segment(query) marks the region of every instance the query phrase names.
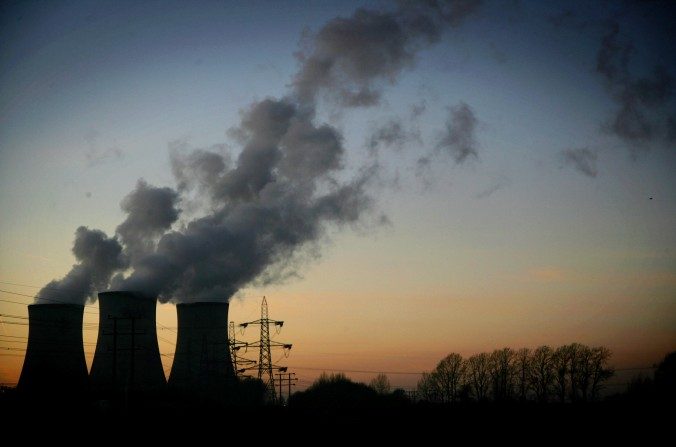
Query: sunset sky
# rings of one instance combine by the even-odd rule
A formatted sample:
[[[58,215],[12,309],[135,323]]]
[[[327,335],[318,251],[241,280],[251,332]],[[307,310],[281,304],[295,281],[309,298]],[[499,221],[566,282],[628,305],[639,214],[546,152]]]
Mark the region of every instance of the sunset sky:
[[[231,299],[229,319],[240,322],[259,318],[261,296],[269,298],[271,317],[286,322],[277,340],[294,343],[289,358],[272,354],[300,376],[302,389],[323,370],[344,370],[355,379],[367,381],[378,371],[389,372],[393,385],[413,388],[418,376],[451,351],[467,355],[507,346],[515,348],[576,342],[610,347],[616,368],[648,367],[676,348],[676,171],[676,8],[666,2],[546,2],[516,1],[455,2],[435,41],[415,35],[401,60],[373,73],[337,71],[331,85],[318,83],[313,123],[334,128],[345,151],[332,179],[345,183],[371,168],[363,189],[371,204],[356,219],[321,223],[319,235],[294,249],[292,260],[278,260],[290,275],[277,282],[248,281]],[[340,16],[348,26],[359,18],[358,9],[402,17],[396,2],[258,1],[93,1],[3,2],[0,8],[0,301],[0,350],[0,379],[0,383],[17,383],[28,329],[17,316],[27,316],[26,306],[44,285],[67,274],[75,260],[71,249],[78,226],[102,230],[112,238],[125,215],[119,204],[142,178],[152,186],[178,188],[169,156],[202,148],[216,149],[236,162],[243,145],[237,133],[250,110],[266,98],[297,98],[299,79],[318,43],[329,45],[325,27]],[[172,229],[181,232],[191,218],[212,212],[185,199]],[[356,35],[348,48],[391,48],[390,35]],[[347,103],[340,88],[358,89],[366,86],[381,98],[356,106]],[[174,304],[158,306],[158,323],[176,327]],[[161,352],[173,354],[175,333],[167,329],[159,331]],[[96,331],[85,330],[85,342],[96,343]],[[257,335],[250,327],[241,338],[253,341]],[[84,320],[97,323],[96,308]],[[89,364],[95,346],[85,345]],[[338,64],[345,57],[335,45]],[[171,357],[162,358],[169,372]]]

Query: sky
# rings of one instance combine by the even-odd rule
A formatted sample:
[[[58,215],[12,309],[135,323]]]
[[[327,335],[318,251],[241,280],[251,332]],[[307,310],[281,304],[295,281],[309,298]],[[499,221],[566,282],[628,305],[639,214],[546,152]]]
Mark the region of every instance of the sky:
[[[175,328],[175,302],[230,299],[230,319],[240,323],[258,318],[261,298],[267,296],[271,317],[286,322],[276,339],[294,344],[288,358],[278,351],[279,362],[299,374],[301,389],[323,370],[343,370],[359,381],[387,371],[395,386],[414,387],[418,372],[429,370],[450,351],[468,355],[504,347],[557,346],[574,342],[610,347],[616,368],[649,367],[676,347],[676,130],[674,7],[666,2],[451,2],[441,11],[392,2],[202,1],[198,2],[12,1],[0,5],[0,282],[0,348],[13,348],[0,358],[0,383],[16,383],[22,365],[27,326],[19,324],[34,296],[45,297],[45,285],[94,306],[95,292],[112,287],[138,288],[160,296],[158,323]],[[107,244],[105,260],[72,253],[81,226],[82,243]],[[175,332],[161,329],[161,352],[172,354]],[[173,259],[172,270],[161,270],[159,260]],[[95,343],[96,331],[85,332],[85,342]],[[174,240],[192,248],[178,253]],[[85,321],[96,324],[96,314],[85,314]],[[249,328],[241,338],[255,340]]]

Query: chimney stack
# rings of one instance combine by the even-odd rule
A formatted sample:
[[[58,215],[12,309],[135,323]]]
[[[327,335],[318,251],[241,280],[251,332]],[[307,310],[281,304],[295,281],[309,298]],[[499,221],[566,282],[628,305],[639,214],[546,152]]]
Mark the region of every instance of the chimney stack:
[[[33,304],[28,306],[29,322],[28,342],[23,366],[18,385],[18,390],[37,397],[57,395],[77,395],[87,391],[88,383],[87,369],[84,352],[82,331],[84,306],[75,304]]]
[[[229,383],[235,380],[231,361],[228,338],[228,312],[229,304],[220,302],[177,303],[178,325],[178,335],[175,356],[168,383],[170,389],[187,395],[213,397],[218,393],[224,391]]]
[[[151,393],[165,390],[166,381],[161,361],[156,330],[156,300],[131,291],[112,291],[99,293],[99,329],[97,345],[90,375],[93,392],[105,394],[120,392]]]

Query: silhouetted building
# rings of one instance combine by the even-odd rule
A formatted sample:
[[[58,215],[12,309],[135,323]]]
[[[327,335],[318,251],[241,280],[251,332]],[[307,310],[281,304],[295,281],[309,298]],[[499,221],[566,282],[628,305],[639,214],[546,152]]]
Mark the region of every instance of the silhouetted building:
[[[162,391],[167,385],[161,361],[156,330],[156,300],[134,292],[125,291],[99,292],[99,329],[97,345],[90,375],[93,392],[99,393],[109,393],[113,391],[143,392],[144,393]]]
[[[75,395],[86,391],[88,384],[87,369],[83,347],[82,331],[84,306],[73,304],[33,304],[28,306],[29,322],[29,331],[28,342],[23,366],[18,385],[18,389],[29,394],[44,396],[59,394]]]
[[[232,366],[228,341],[228,303],[211,302],[177,304],[178,324],[178,335],[175,355],[168,383],[170,388],[180,392],[192,394],[201,394],[220,391],[234,380],[234,372]]]

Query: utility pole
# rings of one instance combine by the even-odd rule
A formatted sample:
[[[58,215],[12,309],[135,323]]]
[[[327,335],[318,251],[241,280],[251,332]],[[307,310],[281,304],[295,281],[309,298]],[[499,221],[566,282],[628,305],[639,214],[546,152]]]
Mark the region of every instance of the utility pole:
[[[252,344],[248,344],[248,346],[259,348],[258,377],[265,384],[269,403],[276,403],[275,382],[273,374],[273,370],[286,371],[286,367],[279,367],[272,364],[271,348],[281,347],[286,351],[291,350],[292,344],[271,341],[270,336],[270,325],[276,326],[278,333],[285,322],[269,319],[267,300],[263,297],[261,308],[261,319],[240,324],[239,327],[244,329],[249,325],[260,325],[260,338],[258,343]]]
[[[283,373],[282,372],[275,374],[278,376],[279,386],[279,396],[280,402],[282,399],[282,387],[285,382],[288,385],[287,404],[291,394],[291,387],[296,385],[295,383],[298,379],[294,377],[296,373]]]

